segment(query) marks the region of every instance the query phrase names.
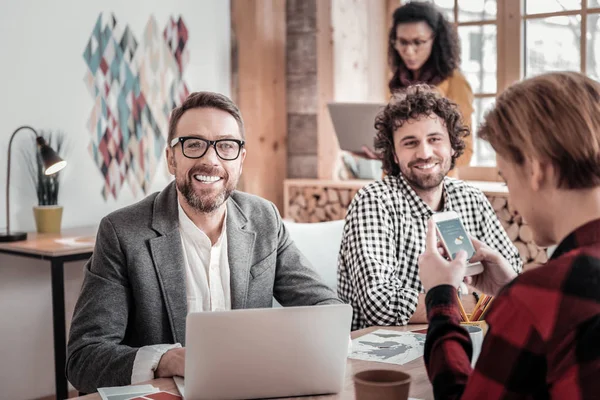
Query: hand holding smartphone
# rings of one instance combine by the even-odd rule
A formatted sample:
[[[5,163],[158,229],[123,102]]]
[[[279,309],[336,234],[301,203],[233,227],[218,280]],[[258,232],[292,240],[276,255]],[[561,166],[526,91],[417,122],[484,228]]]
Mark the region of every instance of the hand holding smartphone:
[[[475,249],[466,230],[463,225],[459,215],[454,211],[435,213],[432,217],[435,224],[438,236],[446,252],[450,259],[454,259],[460,250],[464,250],[467,254],[467,260],[468,262],[475,253]],[[465,276],[470,276],[480,274],[484,269],[483,265],[479,262],[474,263],[468,263]]]

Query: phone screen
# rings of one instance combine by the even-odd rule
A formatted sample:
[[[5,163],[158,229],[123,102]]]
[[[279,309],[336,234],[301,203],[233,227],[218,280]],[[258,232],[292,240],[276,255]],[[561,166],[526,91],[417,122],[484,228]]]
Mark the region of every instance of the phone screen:
[[[469,238],[467,233],[464,229],[459,219],[450,219],[436,222],[440,234],[441,234],[450,254],[451,259],[454,259],[456,255],[461,249],[466,251],[468,260],[475,254],[475,250],[470,239]]]

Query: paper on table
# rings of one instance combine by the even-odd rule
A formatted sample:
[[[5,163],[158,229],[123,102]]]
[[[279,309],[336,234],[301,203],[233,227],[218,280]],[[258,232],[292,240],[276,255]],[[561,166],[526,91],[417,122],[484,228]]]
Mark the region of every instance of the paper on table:
[[[352,345],[352,352],[348,358],[402,365],[423,356],[426,335],[421,333],[405,332],[399,332],[391,330],[380,329],[353,340]]]
[[[71,238],[64,238],[54,239],[55,242],[66,246],[75,247],[86,247],[92,245],[94,242],[94,238],[90,237],[73,237]]]
[[[147,394],[142,396],[137,396],[133,398],[128,399],[131,400],[182,400],[182,397],[166,391],[159,391],[159,392]]]
[[[103,400],[127,400],[137,396],[141,396],[147,394],[158,392],[158,389],[151,385],[137,385],[133,386],[111,387],[99,388],[98,392]]]

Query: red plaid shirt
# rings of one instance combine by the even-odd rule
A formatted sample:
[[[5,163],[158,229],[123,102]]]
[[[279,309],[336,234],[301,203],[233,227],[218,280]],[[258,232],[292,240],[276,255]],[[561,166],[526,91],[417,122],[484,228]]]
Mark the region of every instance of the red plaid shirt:
[[[469,335],[459,324],[460,320],[455,288],[447,285],[438,286],[427,292],[426,301],[429,325],[425,347],[425,362],[436,399],[539,399],[556,398],[573,400],[584,399],[600,399],[600,219],[579,228],[564,239],[546,265],[523,273],[503,289],[494,301],[486,318],[489,327],[474,371],[470,364],[472,346]]]

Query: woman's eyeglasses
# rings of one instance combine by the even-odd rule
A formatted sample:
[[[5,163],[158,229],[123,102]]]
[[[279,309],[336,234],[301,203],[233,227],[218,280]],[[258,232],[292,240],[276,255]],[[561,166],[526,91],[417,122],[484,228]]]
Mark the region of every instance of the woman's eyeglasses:
[[[233,139],[208,140],[192,136],[185,136],[172,139],[170,144],[172,148],[181,142],[182,153],[186,158],[197,159],[203,157],[211,145],[215,149],[217,156],[223,160],[230,161],[237,159],[245,143],[243,140]]]
[[[404,50],[408,48],[409,46],[413,46],[415,50],[415,51],[419,51],[426,44],[431,41],[434,37],[435,36],[431,36],[431,37],[425,40],[417,39],[411,40],[407,40],[399,38],[396,38],[392,43],[392,45],[398,49]]]

